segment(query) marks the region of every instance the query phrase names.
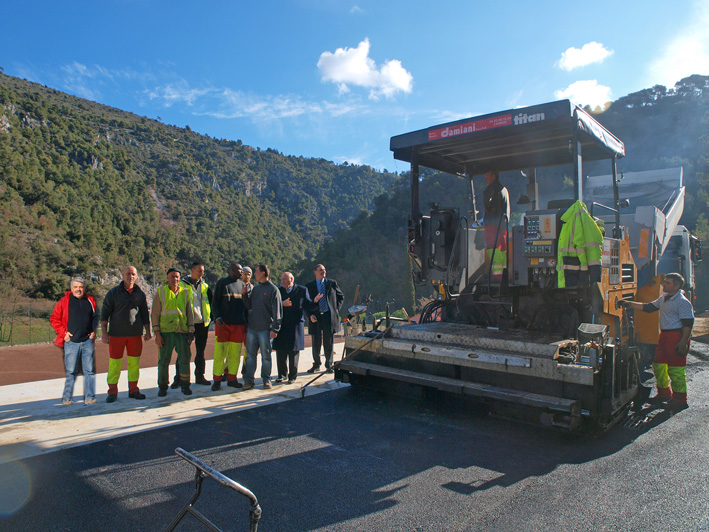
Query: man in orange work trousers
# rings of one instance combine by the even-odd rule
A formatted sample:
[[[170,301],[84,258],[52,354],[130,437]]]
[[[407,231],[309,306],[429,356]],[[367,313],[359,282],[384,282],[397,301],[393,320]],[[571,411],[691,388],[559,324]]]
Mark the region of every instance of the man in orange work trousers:
[[[107,403],[116,402],[118,395],[118,386],[124,351],[127,351],[128,365],[128,397],[142,401],[146,396],[140,392],[138,385],[140,357],[142,353],[142,341],[147,341],[151,339],[149,314],[146,296],[136,283],[138,276],[136,268],[128,265],[122,272],[123,281],[107,293],[102,304],[101,317],[102,341],[109,345],[109,368],[107,377],[108,387]]]
[[[681,290],[685,280],[679,273],[670,273],[665,276],[662,282],[662,286],[665,294],[651,303],[645,303],[626,301],[620,302],[623,306],[646,312],[653,312],[660,311],[660,327],[661,331],[653,363],[653,369],[658,390],[657,395],[650,400],[666,402],[669,409],[676,410],[687,408],[686,364],[687,354],[689,350],[689,341],[694,321],[694,316],[691,302],[686,298]]]

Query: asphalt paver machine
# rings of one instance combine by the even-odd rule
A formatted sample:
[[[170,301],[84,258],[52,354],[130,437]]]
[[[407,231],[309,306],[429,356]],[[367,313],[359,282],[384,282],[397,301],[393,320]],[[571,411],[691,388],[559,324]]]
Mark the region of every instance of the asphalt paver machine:
[[[610,175],[607,186],[614,203],[604,206],[607,212],[620,212],[616,161],[625,155],[624,144],[585,110],[566,100],[456,121],[392,137],[391,146],[395,159],[411,163],[411,204],[407,248],[414,270],[414,283],[431,287],[432,301],[423,309],[419,323],[388,328],[386,334],[374,331],[346,338],[344,360],[336,366],[336,379],[356,385],[367,385],[388,390],[420,390],[461,395],[488,405],[491,413],[574,431],[604,431],[624,417],[641,390],[637,348],[633,346],[633,327],[617,302],[636,296],[637,271],[629,245],[629,234],[619,222],[604,225],[601,266],[595,277],[582,275],[573,283],[560,283],[558,267],[562,215],[578,200],[583,201],[583,163],[606,164]],[[496,230],[506,232],[505,267],[501,279],[491,275],[491,260],[485,249],[484,226],[479,222],[473,178],[494,169],[508,180],[512,172],[526,176],[527,209],[515,226],[503,215]],[[421,166],[470,180],[471,209],[467,216],[437,205],[428,213],[421,212],[419,192]],[[568,198],[554,199],[540,205],[539,181],[557,166],[574,182]]]

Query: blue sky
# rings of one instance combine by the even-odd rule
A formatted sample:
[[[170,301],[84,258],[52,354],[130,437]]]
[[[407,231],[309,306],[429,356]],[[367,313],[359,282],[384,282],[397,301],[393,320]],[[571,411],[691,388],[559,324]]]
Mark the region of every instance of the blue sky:
[[[592,106],[659,83],[670,87],[686,75],[709,73],[709,2],[642,0],[576,2],[503,0],[498,2],[393,0],[184,1],[117,0],[111,1],[6,1],[0,21],[0,64],[5,73],[128,111],[219,138],[238,139],[251,146],[283,152],[404,172],[408,165],[394,161],[388,148],[391,136],[460,118],[566,98]]]

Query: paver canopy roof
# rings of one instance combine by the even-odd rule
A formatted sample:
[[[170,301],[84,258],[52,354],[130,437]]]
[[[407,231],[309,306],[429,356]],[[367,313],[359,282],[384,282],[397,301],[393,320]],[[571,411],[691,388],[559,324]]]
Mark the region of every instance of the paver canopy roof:
[[[583,160],[590,161],[625,156],[624,144],[583,109],[567,100],[563,100],[539,105],[494,113],[448,123],[392,137],[390,143],[395,159],[419,164],[426,167],[450,173],[474,175],[484,173],[491,169],[506,171],[570,164],[574,162],[574,143],[577,135],[580,142]]]

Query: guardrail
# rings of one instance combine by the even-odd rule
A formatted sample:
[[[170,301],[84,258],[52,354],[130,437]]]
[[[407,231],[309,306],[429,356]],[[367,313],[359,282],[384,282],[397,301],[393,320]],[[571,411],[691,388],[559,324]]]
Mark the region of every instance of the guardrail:
[[[250,520],[250,532],[257,532],[258,525],[262,512],[261,508],[255,495],[248,489],[207,465],[191,454],[183,449],[179,447],[175,449],[175,453],[196,468],[195,477],[195,491],[188,503],[184,506],[176,517],[166,530],[166,532],[173,532],[183,518],[189,513],[197,519],[207,528],[213,532],[223,532],[200,512],[193,507],[201,493],[201,488],[203,480],[208,476],[212,478],[224,486],[229,488],[250,500],[249,518]]]

